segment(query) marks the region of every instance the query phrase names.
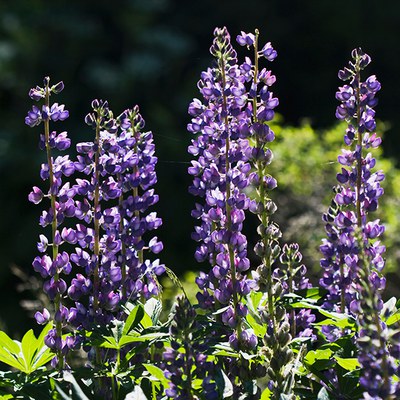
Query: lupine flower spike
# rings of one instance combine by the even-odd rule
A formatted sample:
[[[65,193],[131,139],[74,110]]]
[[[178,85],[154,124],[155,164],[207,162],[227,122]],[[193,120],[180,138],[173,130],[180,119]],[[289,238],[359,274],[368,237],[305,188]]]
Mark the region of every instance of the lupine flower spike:
[[[241,232],[249,200],[244,190],[248,185],[248,174],[251,167],[248,161],[248,132],[242,132],[241,127],[248,124],[242,120],[248,118],[244,110],[247,99],[242,75],[237,64],[236,52],[231,46],[229,34],[225,28],[214,30],[214,41],[210,50],[215,59],[215,66],[202,73],[198,86],[205,102],[196,99],[189,105],[189,112],[193,118],[188,127],[189,132],[197,135],[189,148],[189,152],[198,159],[192,162],[189,172],[193,177],[193,183],[189,190],[194,195],[204,198],[206,204],[197,204],[191,215],[201,221],[192,236],[199,244],[195,256],[198,261],[208,261],[211,265],[211,271],[207,274],[202,273],[197,280],[200,290],[198,300],[201,307],[210,311],[225,305],[226,309],[221,316],[222,321],[228,329],[230,343],[236,349],[241,346],[253,348],[256,344],[255,335],[251,332],[244,332],[241,321],[247,314],[246,306],[242,304],[241,299],[248,294],[255,284],[245,276],[250,265],[247,256],[247,239]]]
[[[360,380],[365,390],[364,399],[393,399],[399,396],[399,385],[394,376],[398,375],[398,368],[394,358],[389,351],[390,332],[382,320],[380,315],[383,305],[381,294],[385,286],[385,278],[380,275],[385,263],[382,255],[385,250],[379,239],[385,229],[378,219],[371,220],[370,216],[378,207],[378,201],[383,192],[380,182],[385,178],[382,171],[373,171],[376,161],[372,154],[365,151],[378,147],[382,142],[375,132],[376,127],[374,107],[377,103],[376,94],[382,86],[373,74],[364,81],[361,80],[361,71],[367,67],[372,59],[359,48],[352,51],[352,60],[339,74],[340,79],[350,83],[340,87],[335,97],[342,103],[337,107],[336,115],[339,120],[345,120],[348,124],[344,140],[349,149],[344,149],[338,159],[342,167],[336,178],[339,184],[335,189],[336,194],[329,210],[324,216],[328,238],[324,240],[321,250],[324,256],[320,265],[326,270],[320,284],[329,291],[327,307],[350,313],[356,317],[360,329],[357,341],[360,350],[358,358],[362,368],[362,376]],[[398,344],[390,346],[398,355]],[[332,333],[327,326],[328,337],[332,337]]]
[[[42,164],[40,173],[41,179],[49,181],[49,187],[44,191],[35,186],[29,196],[29,200],[37,205],[45,198],[49,199],[50,207],[45,209],[40,218],[40,225],[44,228],[49,225],[51,226],[51,234],[50,239],[41,233],[37,248],[44,255],[35,257],[32,268],[45,279],[43,289],[54,306],[54,310],[51,314],[47,309],[36,312],[35,317],[38,324],[46,324],[52,317],[54,321],[54,328],[49,331],[45,339],[47,345],[56,355],[52,361],[53,365],[62,370],[65,366],[65,356],[69,349],[74,346],[74,341],[62,339],[64,329],[69,313],[63,301],[68,286],[63,277],[71,272],[71,265],[68,253],[59,249],[63,242],[60,231],[60,227],[66,218],[74,216],[74,205],[69,195],[70,188],[69,183],[63,184],[63,179],[72,175],[75,170],[74,164],[67,155],[54,157],[53,152],[58,151],[63,151],[69,148],[71,143],[65,132],[50,131],[50,122],[63,121],[70,115],[63,105],[56,103],[50,104],[50,95],[60,93],[64,87],[62,82],[50,87],[50,80],[47,76],[44,80],[44,86],[31,89],[29,95],[34,101],[43,101],[42,107],[33,106],[25,119],[25,123],[31,127],[43,124],[44,133],[40,135],[39,147],[46,152],[46,162]]]

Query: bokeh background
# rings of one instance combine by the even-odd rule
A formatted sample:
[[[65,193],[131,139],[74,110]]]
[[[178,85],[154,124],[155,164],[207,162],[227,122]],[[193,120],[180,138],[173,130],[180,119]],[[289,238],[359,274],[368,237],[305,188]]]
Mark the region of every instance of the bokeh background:
[[[400,216],[398,197],[400,182],[397,168],[400,146],[400,3],[396,0],[343,0],[329,1],[307,0],[203,0],[199,1],[167,0],[66,1],[62,0],[0,0],[0,7],[0,236],[0,327],[17,336],[34,323],[20,302],[36,298],[28,289],[39,285],[31,273],[31,263],[36,254],[36,240],[40,232],[38,221],[41,210],[28,202],[27,197],[32,185],[40,185],[38,171],[44,155],[37,148],[39,132],[24,125],[24,118],[32,103],[27,96],[29,88],[41,83],[44,76],[49,75],[54,83],[63,79],[66,88],[57,100],[67,105],[71,117],[56,128],[68,131],[73,143],[92,139],[92,131],[82,122],[93,98],[107,99],[116,114],[138,103],[148,127],[154,132],[157,148],[160,203],[156,208],[165,223],[158,236],[165,242],[162,260],[179,276],[199,268],[192,256],[195,246],[190,239],[193,223],[190,213],[194,200],[186,191],[190,181],[186,173],[189,157],[186,151],[191,136],[186,132],[188,102],[199,94],[195,85],[201,72],[212,60],[208,52],[214,27],[226,25],[234,38],[241,31],[261,30],[261,42],[271,41],[280,55],[271,67],[278,78],[274,91],[280,99],[280,121],[275,173],[282,184],[277,201],[281,211],[277,218],[288,239],[301,241],[310,270],[318,275],[318,256],[316,252],[323,226],[318,214],[329,202],[329,189],[334,183],[335,154],[339,151],[341,131],[334,127],[335,91],[338,84],[337,72],[347,61],[352,48],[360,46],[373,57],[372,71],[378,75],[383,87],[377,111],[385,134],[384,153],[391,176],[388,189],[390,211],[386,216],[390,221],[392,256],[390,265],[392,290],[400,286],[397,277],[397,222]]]

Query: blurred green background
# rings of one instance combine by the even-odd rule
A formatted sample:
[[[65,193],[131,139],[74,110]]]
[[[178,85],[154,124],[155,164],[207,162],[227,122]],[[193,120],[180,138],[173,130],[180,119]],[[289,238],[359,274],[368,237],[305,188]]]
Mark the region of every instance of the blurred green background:
[[[369,71],[378,75],[383,87],[377,112],[385,132],[384,153],[387,159],[382,165],[389,172],[386,220],[388,227],[387,241],[390,246],[391,291],[400,286],[396,277],[399,211],[398,207],[399,177],[396,165],[400,148],[400,108],[398,91],[400,87],[400,5],[399,1],[339,0],[334,2],[311,0],[229,0],[200,1],[148,0],[88,1],[0,0],[0,165],[1,179],[0,202],[1,221],[0,258],[0,326],[17,335],[33,323],[28,312],[21,308],[20,301],[35,297],[27,291],[17,292],[39,284],[31,273],[31,263],[36,254],[36,242],[39,232],[38,220],[41,210],[28,202],[27,197],[32,185],[41,185],[38,173],[43,157],[37,146],[39,129],[31,129],[24,125],[24,118],[32,103],[27,95],[30,88],[41,83],[45,75],[51,76],[53,82],[64,80],[66,90],[56,99],[70,109],[70,118],[55,128],[68,131],[73,143],[92,139],[92,132],[82,122],[93,98],[107,99],[116,114],[138,103],[148,127],[154,132],[157,147],[160,202],[156,209],[165,222],[158,235],[165,242],[161,260],[179,275],[199,268],[192,256],[195,246],[189,238],[194,222],[189,214],[195,200],[186,192],[190,181],[186,173],[189,157],[186,150],[191,138],[186,131],[188,102],[199,96],[196,85],[201,71],[209,65],[211,58],[208,52],[214,27],[226,25],[234,38],[241,31],[261,30],[261,42],[271,41],[280,56],[271,66],[278,79],[274,91],[280,99],[279,113],[284,117],[277,128],[276,157],[273,172],[281,184],[275,198],[281,210],[277,217],[287,240],[300,240],[310,270],[318,275],[318,246],[323,230],[320,214],[329,202],[329,190],[335,183],[336,155],[341,145],[341,128],[334,128],[335,90],[338,85],[337,72],[347,61],[352,48],[360,46],[373,57],[373,64]]]

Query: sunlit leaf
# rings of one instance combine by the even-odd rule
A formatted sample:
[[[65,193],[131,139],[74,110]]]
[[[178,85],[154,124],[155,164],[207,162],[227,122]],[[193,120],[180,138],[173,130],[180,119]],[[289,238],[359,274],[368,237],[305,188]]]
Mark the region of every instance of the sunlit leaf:
[[[151,364],[142,364],[151,375],[159,380],[164,387],[165,388],[167,388],[169,385],[169,381],[165,376],[163,370],[156,366]]]
[[[262,392],[260,400],[270,400],[271,398],[271,394],[272,394],[269,388],[268,387]]]
[[[150,317],[152,321],[152,325],[156,325],[158,321],[162,308],[161,302],[157,299],[155,298],[149,298],[151,299],[147,300],[144,306],[144,310],[146,314]]]
[[[266,330],[267,330],[266,324],[259,324],[250,313],[246,317],[246,319],[250,326],[254,331],[254,332],[258,337],[262,337],[266,334]]]
[[[136,305],[130,313],[125,322],[125,323],[122,334],[125,335],[129,333],[129,331],[136,328],[144,317],[144,310],[142,305]]]
[[[7,349],[10,353],[14,354],[18,354],[20,350],[20,347],[18,343],[10,338],[4,331],[0,331],[0,347]]]
[[[25,333],[25,334],[22,339],[21,344],[23,362],[25,366],[25,371],[23,372],[29,373],[33,372],[32,371],[31,367],[32,365],[32,360],[34,356],[37,351],[37,340],[34,334],[32,329]]]
[[[343,358],[336,356],[334,356],[334,357],[339,365],[343,368],[348,371],[352,371],[360,367],[360,365],[357,358]]]
[[[400,310],[398,311],[392,315],[385,321],[387,326],[390,326],[400,321]]]

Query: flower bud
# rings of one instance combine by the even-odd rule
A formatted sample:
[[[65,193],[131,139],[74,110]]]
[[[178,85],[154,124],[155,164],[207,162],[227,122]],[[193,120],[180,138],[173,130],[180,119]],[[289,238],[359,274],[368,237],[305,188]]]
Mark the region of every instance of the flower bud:
[[[50,90],[52,92],[55,94],[57,94],[61,92],[64,88],[64,83],[61,81],[59,82],[55,85],[52,86]]]

